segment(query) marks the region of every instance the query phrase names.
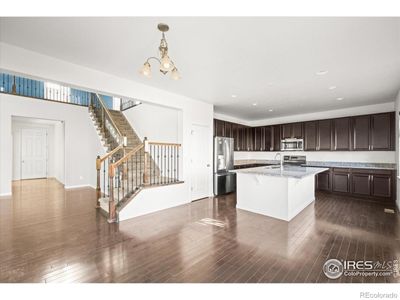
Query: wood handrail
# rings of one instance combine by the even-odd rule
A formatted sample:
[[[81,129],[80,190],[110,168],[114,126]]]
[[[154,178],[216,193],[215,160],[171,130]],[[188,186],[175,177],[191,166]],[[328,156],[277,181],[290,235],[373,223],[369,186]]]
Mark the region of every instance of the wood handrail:
[[[122,134],[116,125],[110,113],[103,100],[102,100],[100,95],[96,93],[97,98],[98,96],[99,101],[103,108],[110,120],[113,126],[116,130],[121,139],[123,139],[123,135]]]
[[[114,174],[114,169],[120,165],[127,160],[133,155],[137,152],[144,148],[144,144],[140,144],[132,150],[130,151],[124,156],[119,160],[116,162],[112,164],[110,164],[109,169],[109,174],[111,178]]]
[[[105,155],[99,159],[100,163],[104,161],[109,157],[113,155],[118,151],[122,149],[123,149],[123,145],[119,145],[119,146],[115,148],[111,151],[109,152]]]
[[[149,145],[153,145],[168,146],[172,146],[179,147],[182,145],[178,143],[174,143],[158,142],[148,142]]]

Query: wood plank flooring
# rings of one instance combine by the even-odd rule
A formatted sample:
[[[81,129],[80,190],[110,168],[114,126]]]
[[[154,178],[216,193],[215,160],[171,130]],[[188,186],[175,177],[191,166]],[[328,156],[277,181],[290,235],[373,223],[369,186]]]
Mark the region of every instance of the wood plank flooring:
[[[400,277],[343,277],[330,281],[321,270],[327,258],[382,260],[400,259],[400,219],[398,214],[384,213],[382,205],[359,199],[319,193],[315,202],[289,223],[260,215],[235,209],[235,195],[206,199],[114,224],[108,224],[105,219],[95,208],[95,191],[90,188],[66,190],[55,179],[22,181],[13,183],[13,198],[0,198],[0,282],[219,282],[255,283],[260,282],[400,282]]]

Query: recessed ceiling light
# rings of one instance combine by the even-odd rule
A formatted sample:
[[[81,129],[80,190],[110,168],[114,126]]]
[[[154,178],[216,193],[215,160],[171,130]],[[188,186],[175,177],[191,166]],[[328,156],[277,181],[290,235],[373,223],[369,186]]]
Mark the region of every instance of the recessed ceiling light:
[[[251,105],[256,106],[257,106],[257,103],[254,103]]]
[[[267,111],[272,112],[273,112],[273,109],[270,109]]]
[[[336,86],[331,86],[327,89],[332,90],[333,90],[337,88]]]
[[[316,75],[320,75],[319,76],[327,74],[329,72],[326,70],[323,70],[316,72]]]
[[[237,95],[236,94],[232,94],[231,97],[233,98],[237,98]]]
[[[345,99],[343,97],[339,97],[335,99],[339,101],[341,101]]]

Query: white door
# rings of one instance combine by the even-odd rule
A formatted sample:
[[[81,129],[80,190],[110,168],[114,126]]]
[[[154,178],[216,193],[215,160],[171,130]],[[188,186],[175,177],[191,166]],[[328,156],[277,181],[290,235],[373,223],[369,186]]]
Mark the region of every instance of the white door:
[[[191,201],[203,198],[209,196],[209,182],[211,174],[212,169],[210,163],[211,139],[209,132],[209,127],[197,125],[193,124],[191,134]]]
[[[45,129],[21,129],[21,179],[43,178],[47,177],[47,133]]]

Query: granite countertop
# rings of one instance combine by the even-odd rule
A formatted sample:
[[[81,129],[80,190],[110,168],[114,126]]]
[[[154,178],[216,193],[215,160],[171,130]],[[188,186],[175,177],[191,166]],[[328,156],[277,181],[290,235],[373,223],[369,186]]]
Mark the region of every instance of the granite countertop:
[[[246,169],[242,169],[231,171],[230,172],[249,174],[255,175],[270,176],[279,177],[292,178],[301,179],[305,177],[313,175],[329,170],[328,168],[303,167],[299,166],[284,166],[282,170],[278,166],[278,168],[274,167],[270,167],[259,167]]]
[[[355,162],[345,162],[323,161],[308,161],[303,167],[323,167],[330,168],[334,167],[339,168],[348,168],[371,169],[377,169],[396,170],[396,164],[392,163],[377,163]],[[278,160],[237,160],[233,163],[237,166],[249,164],[278,164],[281,162]]]
[[[331,162],[311,161],[307,161],[307,163],[302,166],[311,167],[330,167],[345,168],[349,168],[370,169],[378,169],[395,170],[396,168],[396,164],[388,163],[375,163],[353,162]]]

